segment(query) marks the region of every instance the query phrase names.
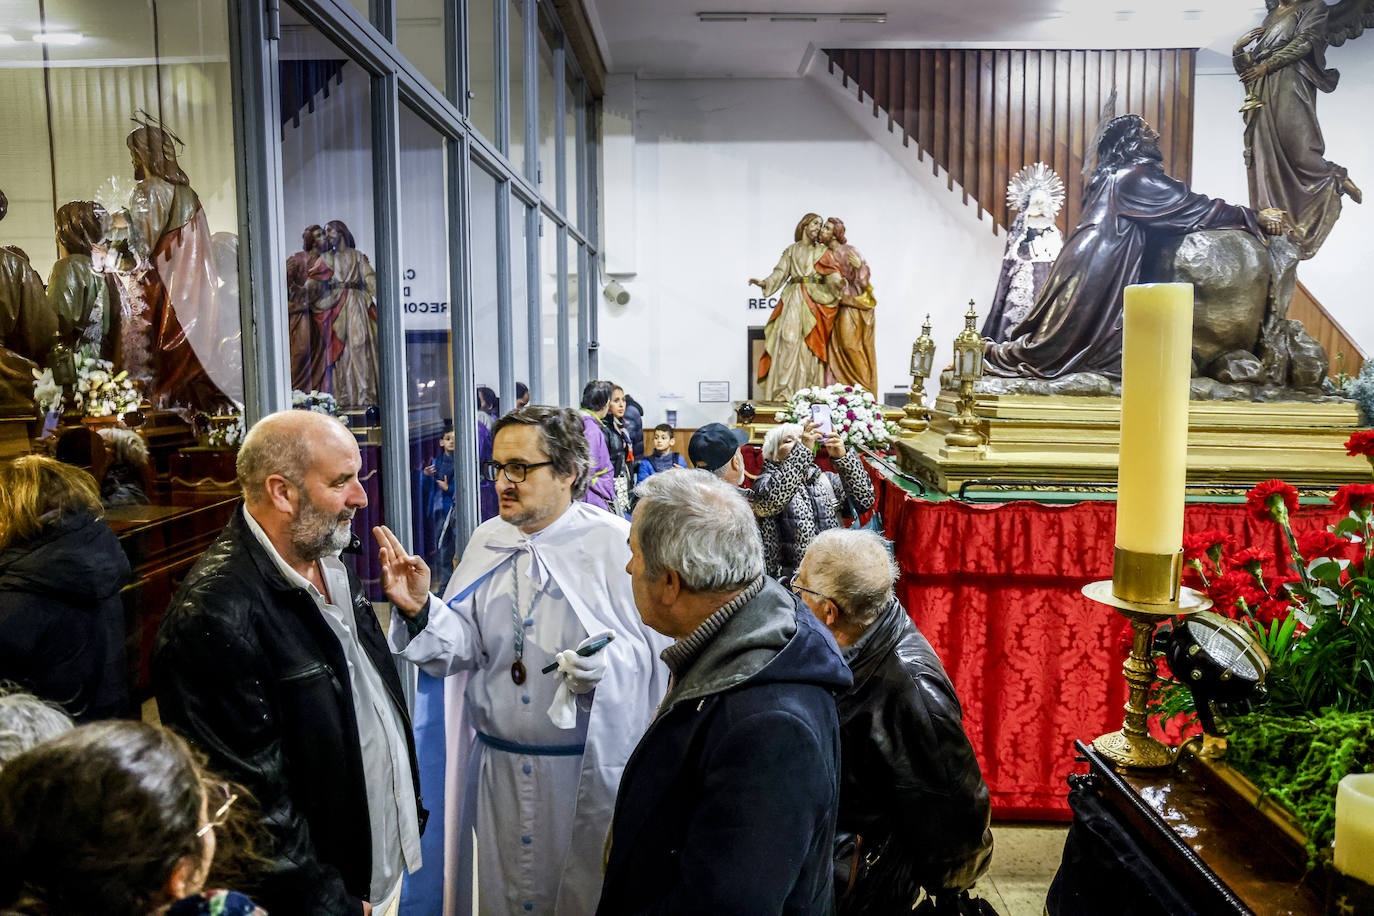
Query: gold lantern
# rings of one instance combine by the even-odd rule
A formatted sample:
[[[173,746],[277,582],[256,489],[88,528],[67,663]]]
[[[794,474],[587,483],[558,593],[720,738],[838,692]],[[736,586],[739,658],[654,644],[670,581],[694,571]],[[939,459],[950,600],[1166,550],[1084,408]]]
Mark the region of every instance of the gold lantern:
[[[965,326],[954,339],[954,360],[952,368],[952,381],[958,388],[959,406],[957,414],[951,418],[952,429],[946,436],[945,441],[948,446],[975,448],[981,446],[984,440],[978,429],[981,420],[973,413],[974,385],[983,376],[985,340],[976,329],[977,315],[973,300],[969,301],[969,309],[965,316]]]
[[[910,367],[910,375],[912,380],[908,402],[902,407],[906,417],[898,423],[901,428],[913,434],[921,433],[929,426],[924,401],[924,383],[930,376],[933,370],[936,346],[931,334],[930,316],[926,315],[921,334],[913,344]]]

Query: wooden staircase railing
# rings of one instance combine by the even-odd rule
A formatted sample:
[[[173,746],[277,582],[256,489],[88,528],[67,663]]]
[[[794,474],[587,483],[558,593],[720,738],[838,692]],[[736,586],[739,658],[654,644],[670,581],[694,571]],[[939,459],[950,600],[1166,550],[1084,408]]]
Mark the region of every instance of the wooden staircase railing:
[[[860,99],[866,94],[872,97],[875,116],[887,115],[889,130],[901,129],[904,143],[915,139],[919,157],[948,172],[950,188],[959,183],[966,203],[971,197],[992,219],[994,233],[1010,225],[1005,186],[1021,167],[1043,160],[1063,177],[1068,195],[1058,223],[1065,235],[1077,222],[1081,208],[1083,153],[1098,124],[1105,103],[1116,88],[1115,114],[1139,113],[1160,133],[1166,171],[1187,182],[1191,176],[1195,51],[1190,49],[1122,50],[827,49],[830,72],[841,71],[845,87],[853,81]]]

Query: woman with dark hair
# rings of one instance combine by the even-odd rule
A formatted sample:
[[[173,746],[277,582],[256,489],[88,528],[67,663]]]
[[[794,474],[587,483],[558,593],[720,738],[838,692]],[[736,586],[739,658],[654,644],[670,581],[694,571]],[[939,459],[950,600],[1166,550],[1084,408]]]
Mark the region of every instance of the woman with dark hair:
[[[627,407],[624,389],[612,383],[612,392],[607,413],[603,420],[603,428],[613,469],[614,507],[612,511],[628,519],[630,511],[629,493],[633,488],[633,471],[635,458],[624,419]]]
[[[130,567],[121,546],[103,518],[99,489],[89,473],[43,456],[27,456],[0,466],[0,679],[11,680],[40,697],[59,703],[78,721],[127,716],[130,712],[125,646],[124,608],[119,593],[130,577]]]
[[[0,910],[18,916],[187,916],[212,913],[233,916],[264,913],[240,893],[203,891],[217,848],[216,833],[226,822],[238,797],[233,788],[210,778],[181,738],[161,727],[138,722],[110,722],[84,726],[43,743],[13,758],[0,773],[0,870]]]
[[[610,409],[612,386],[609,382],[594,380],[587,383],[583,390],[580,403],[582,415],[583,431],[588,443],[590,455],[590,463],[587,488],[582,500],[612,512],[615,503],[614,472],[606,431],[603,423]]]

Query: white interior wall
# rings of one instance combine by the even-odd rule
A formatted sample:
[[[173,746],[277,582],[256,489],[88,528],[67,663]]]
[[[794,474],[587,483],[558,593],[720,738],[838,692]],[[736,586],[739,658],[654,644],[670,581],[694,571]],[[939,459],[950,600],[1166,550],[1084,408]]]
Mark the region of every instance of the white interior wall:
[[[1345,198],[1340,218],[1315,258],[1301,263],[1297,276],[1366,353],[1374,353],[1374,310],[1369,307],[1367,267],[1374,243],[1374,135],[1369,122],[1369,112],[1374,109],[1374,40],[1367,35],[1327,52],[1327,65],[1341,71],[1339,85],[1332,94],[1318,94],[1317,109],[1326,144],[1326,158],[1343,165],[1365,193],[1366,201],[1359,206]],[[1245,94],[1229,63],[1214,55],[1200,56],[1195,95],[1193,189],[1237,203],[1248,203],[1247,181],[1242,156],[1242,122],[1238,110]]]
[[[851,95],[842,98],[820,78],[799,79],[642,80],[605,100],[608,152],[604,189],[607,218],[607,264],[637,276],[624,282],[633,297],[623,308],[600,301],[600,375],[624,385],[646,407],[646,425],[662,421],[665,410],[676,410],[678,425],[692,427],[733,418],[731,403],[698,403],[698,381],[729,381],[732,400],[743,400],[748,389],[747,328],[764,324],[769,312],[747,308],[760,291],[746,280],[766,275],[791,240],[797,219],[809,210],[844,219],[850,240],[870,262],[877,303],[878,386],[885,392],[907,385],[910,349],[926,313],[931,312],[941,365],[946,364],[970,297],[985,315],[995,285],[1004,239],[962,205],[961,195],[930,174],[929,160],[917,164],[915,147],[892,149],[869,133],[881,123]],[[634,207],[634,247],[628,258],[616,247],[617,233],[609,215]],[[622,145],[632,133],[633,169],[610,169],[612,136]]]

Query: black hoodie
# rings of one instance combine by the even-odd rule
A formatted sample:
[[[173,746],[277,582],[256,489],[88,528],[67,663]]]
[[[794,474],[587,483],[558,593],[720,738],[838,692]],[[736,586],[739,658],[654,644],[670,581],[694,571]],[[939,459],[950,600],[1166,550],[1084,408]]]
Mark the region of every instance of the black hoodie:
[[[77,720],[86,721],[130,715],[123,604],[119,593],[130,578],[130,567],[118,540],[105,521],[85,509],[50,521],[35,539],[0,552],[0,680],[10,680],[43,698],[58,702]]]

